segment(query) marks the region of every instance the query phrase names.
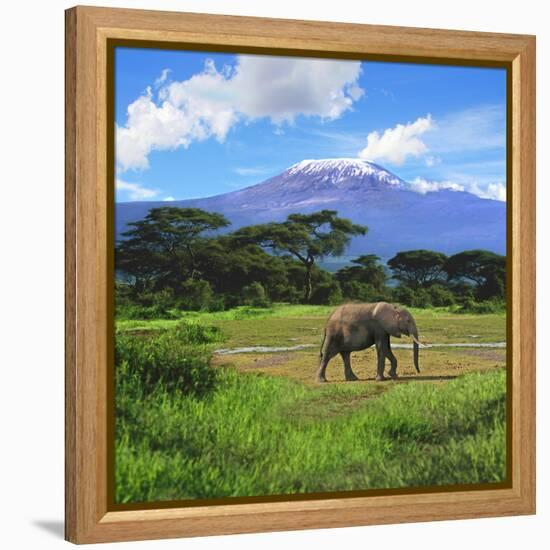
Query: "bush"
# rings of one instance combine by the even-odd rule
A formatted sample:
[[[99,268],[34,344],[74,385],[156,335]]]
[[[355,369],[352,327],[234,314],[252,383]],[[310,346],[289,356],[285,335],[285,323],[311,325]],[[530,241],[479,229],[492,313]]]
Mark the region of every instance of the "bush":
[[[208,308],[213,296],[213,292],[211,286],[207,281],[199,279],[188,279],[180,285],[178,292],[180,309],[196,311],[208,309]]]
[[[303,291],[297,288],[289,283],[290,284],[280,284],[274,286],[270,293],[273,301],[284,302],[286,303],[297,304],[301,303],[303,296]]]
[[[209,312],[215,312],[224,311],[226,308],[226,296],[219,294],[212,296],[209,302],[207,308]]]
[[[136,395],[147,395],[159,389],[171,392],[177,391],[185,394],[202,395],[213,389],[217,378],[217,371],[209,366],[211,354],[206,344],[221,340],[221,334],[219,329],[194,323],[182,322],[177,328],[153,335],[117,334],[115,349],[115,361],[117,392]]]
[[[160,311],[166,311],[175,306],[175,299],[173,290],[169,288],[166,288],[158,291],[143,292],[137,295],[135,302],[141,306],[150,307],[155,307]]]
[[[397,302],[410,307],[423,308],[427,308],[432,306],[432,298],[430,293],[427,289],[419,288],[414,290],[409,287],[401,285],[394,289],[392,296],[394,302]]]
[[[243,287],[242,292],[242,301],[243,305],[251,306],[256,307],[269,307],[270,303],[265,290],[261,283],[254,281],[250,285]]]
[[[419,288],[414,291],[414,296],[413,301],[411,305],[412,307],[421,308],[428,308],[433,305],[429,291],[423,288]]]
[[[330,282],[317,285],[311,295],[310,302],[311,304],[320,305],[335,305],[340,304],[343,300],[342,292],[339,283],[335,280]]]
[[[392,300],[390,301],[396,302],[402,304],[406,306],[412,306],[414,299],[414,291],[409,287],[404,285],[400,285],[393,289],[392,296]]]
[[[459,309],[457,309],[457,313],[468,313],[479,314],[500,313],[506,311],[506,305],[504,301],[497,299],[488,300],[479,302],[477,302],[471,299],[467,299]]]
[[[449,288],[455,297],[455,300],[461,303],[465,302],[467,300],[475,300],[475,287],[471,284],[464,281],[452,282]]]
[[[126,304],[130,302],[132,297],[135,293],[132,286],[127,283],[115,278],[115,299],[118,304]]]
[[[156,305],[152,306],[145,306],[134,303],[127,303],[119,304],[117,300],[116,309],[116,319],[135,320],[166,319],[178,319],[180,316],[176,310],[167,310]]]
[[[133,301],[128,295],[117,292],[115,298],[117,319],[174,319],[179,317],[178,313],[174,310],[176,302],[172,289],[164,289],[156,292],[145,292],[138,294]]]
[[[363,302],[391,301],[391,297],[388,296],[388,292],[382,292],[370,284],[352,280],[348,282],[342,283],[342,292],[345,299]]]
[[[173,330],[174,336],[183,343],[187,345],[200,344],[207,344],[223,341],[223,335],[221,331],[218,327],[211,325],[206,325],[191,321],[181,321]]]
[[[443,286],[438,284],[435,284],[429,287],[428,291],[432,305],[436,307],[441,307],[454,305],[455,301],[453,293],[448,289]]]

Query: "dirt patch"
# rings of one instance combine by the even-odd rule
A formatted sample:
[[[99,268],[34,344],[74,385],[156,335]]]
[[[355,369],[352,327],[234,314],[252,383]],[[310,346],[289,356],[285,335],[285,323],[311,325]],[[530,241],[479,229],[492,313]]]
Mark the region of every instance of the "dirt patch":
[[[437,348],[420,351],[420,374],[416,373],[412,361],[412,350],[396,349],[394,353],[398,361],[398,379],[384,382],[376,382],[376,352],[373,348],[352,354],[352,366],[355,374],[359,378],[359,382],[346,382],[341,357],[336,357],[331,360],[327,369],[327,377],[329,384],[356,385],[365,385],[371,389],[380,387],[385,390],[397,384],[416,382],[431,384],[445,383],[457,376],[471,372],[489,370],[506,365],[506,350],[486,348],[467,349],[461,348]],[[265,375],[287,377],[320,389],[325,386],[316,382],[316,375],[319,363],[319,356],[316,350],[302,350],[304,351],[264,354],[243,353],[228,356],[216,355],[212,359],[214,366],[231,365],[240,371],[261,373]],[[390,365],[386,364],[386,377]]]
[[[230,355],[248,353],[270,353],[290,351],[297,351],[313,347],[315,347],[311,344],[299,344],[301,345],[289,346],[255,346],[231,349],[227,349],[227,348],[215,350],[213,354],[224,355]]]
[[[284,364],[290,361],[293,355],[290,354],[279,354],[261,358],[255,358],[251,363],[250,368],[267,368]]]
[[[506,350],[494,349],[489,349],[485,348],[483,349],[480,348],[476,349],[461,349],[459,353],[463,354],[481,358],[490,361],[495,361],[500,362],[506,360]]]
[[[280,366],[290,362],[294,355],[287,353],[286,354],[278,353],[276,354],[258,357],[248,357],[249,361],[244,361],[239,365],[239,369],[243,370],[252,369],[261,369]],[[215,357],[212,363],[214,366],[223,364],[227,364],[225,359],[223,363],[220,356],[217,361]]]

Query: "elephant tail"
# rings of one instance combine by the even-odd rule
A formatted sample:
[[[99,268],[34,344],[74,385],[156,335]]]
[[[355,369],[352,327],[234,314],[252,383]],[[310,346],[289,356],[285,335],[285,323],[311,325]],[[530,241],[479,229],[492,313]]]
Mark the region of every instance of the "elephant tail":
[[[323,355],[323,351],[326,339],[326,334],[327,332],[325,327],[324,331],[323,340],[321,344],[320,351],[320,357],[321,359]]]

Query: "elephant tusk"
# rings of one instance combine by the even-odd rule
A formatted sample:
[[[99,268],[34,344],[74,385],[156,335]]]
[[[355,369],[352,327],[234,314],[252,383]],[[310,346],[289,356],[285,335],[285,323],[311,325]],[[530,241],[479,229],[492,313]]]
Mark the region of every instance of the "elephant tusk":
[[[429,346],[421,342],[413,335],[411,335],[411,337],[415,343],[419,345],[419,346],[424,348],[428,348]]]

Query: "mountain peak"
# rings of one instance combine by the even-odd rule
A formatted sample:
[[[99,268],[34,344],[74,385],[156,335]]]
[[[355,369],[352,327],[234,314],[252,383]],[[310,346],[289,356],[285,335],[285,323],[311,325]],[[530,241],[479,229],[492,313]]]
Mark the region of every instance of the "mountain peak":
[[[374,178],[382,183],[401,188],[404,184],[403,180],[376,164],[369,161],[356,158],[327,158],[325,159],[309,159],[303,160],[293,165],[283,173],[286,176],[294,177],[298,176],[315,177],[321,177],[326,181],[333,183],[338,183],[351,178]]]

